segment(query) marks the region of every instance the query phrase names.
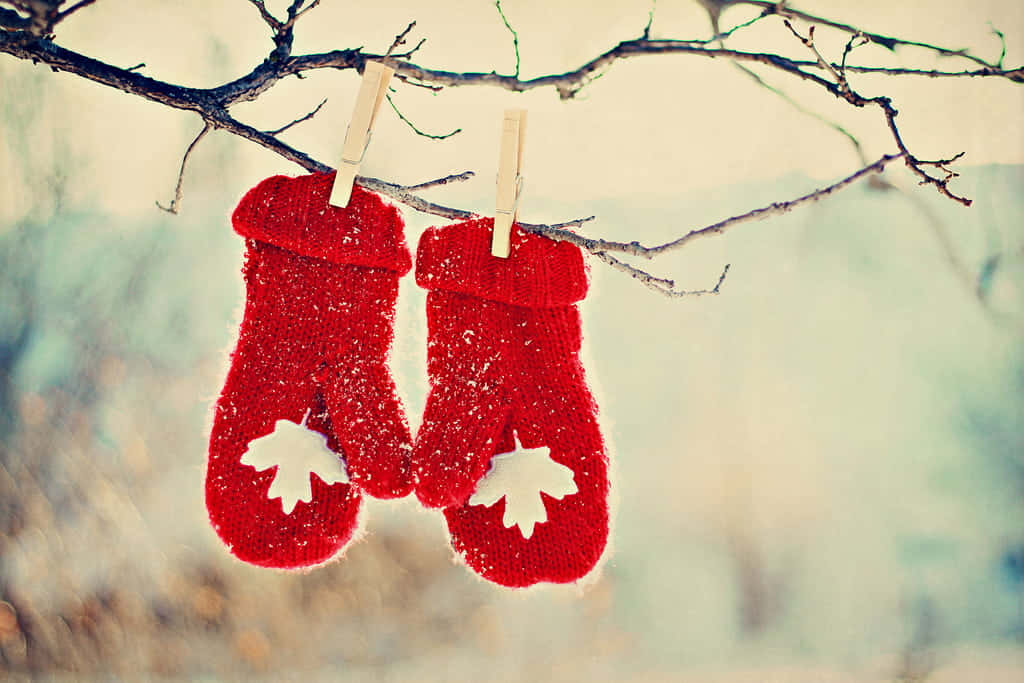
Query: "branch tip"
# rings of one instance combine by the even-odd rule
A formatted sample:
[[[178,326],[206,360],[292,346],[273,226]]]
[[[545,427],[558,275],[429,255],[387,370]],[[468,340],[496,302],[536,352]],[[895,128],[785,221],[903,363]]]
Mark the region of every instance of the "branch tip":
[[[212,123],[208,121],[204,121],[204,126],[198,134],[187,147],[182,159],[175,188],[175,194],[169,205],[165,207],[157,201],[156,204],[161,210],[171,214],[177,215],[183,196],[183,183],[186,167],[189,159],[193,151],[205,135],[214,127]]]
[[[298,124],[308,120],[314,117],[329,100],[325,97],[313,110],[301,117],[296,119],[291,122],[271,131],[266,131],[266,135],[275,136],[285,131]]]
[[[395,49],[406,43],[406,37],[416,25],[417,21],[413,19],[403,31],[396,35],[392,43],[383,56],[386,58],[391,56]],[[410,56],[422,45],[425,39],[422,39],[417,47],[410,51],[407,55]]]

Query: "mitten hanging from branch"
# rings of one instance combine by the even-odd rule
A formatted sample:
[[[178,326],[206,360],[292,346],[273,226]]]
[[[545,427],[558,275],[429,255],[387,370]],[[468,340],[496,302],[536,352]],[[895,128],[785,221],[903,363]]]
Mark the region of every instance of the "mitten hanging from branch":
[[[385,362],[392,342],[398,279],[412,267],[399,213],[374,194],[356,186],[346,210],[327,205],[333,177],[332,173],[266,179],[246,195],[232,216],[235,230],[247,239],[245,313],[226,383],[217,403],[210,443],[205,495],[212,525],[238,558],[257,565],[284,568],[308,567],[328,560],[344,548],[356,530],[361,490],[383,499],[404,496],[412,489],[409,467],[410,433]]]
[[[428,230],[419,242],[416,277],[419,285],[430,290],[427,297],[429,394],[424,419],[412,451],[418,498],[427,506],[443,508],[454,548],[472,570],[495,583],[519,588],[541,582],[571,583],[594,569],[605,548],[609,527],[607,458],[598,423],[596,404],[587,386],[578,354],[581,341],[580,317],[575,304],[587,294],[587,274],[579,247],[523,232],[517,224],[512,230],[510,258],[504,259],[491,256],[492,219],[477,219]]]

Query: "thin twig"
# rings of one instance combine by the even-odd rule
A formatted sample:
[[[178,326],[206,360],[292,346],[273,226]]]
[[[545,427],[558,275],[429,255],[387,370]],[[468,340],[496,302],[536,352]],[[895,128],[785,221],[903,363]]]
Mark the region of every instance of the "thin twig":
[[[998,59],[995,63],[996,67],[1002,68],[1006,53],[1006,42],[1004,33],[998,29],[989,21],[989,25],[993,33],[999,38],[1001,45],[1001,51]]]
[[[287,130],[296,125],[314,117],[326,103],[328,101],[326,97],[317,105],[315,109],[306,114],[279,128],[271,131],[267,131],[268,136],[269,135],[275,136]]]
[[[288,11],[289,20],[283,24],[283,30],[291,29],[301,17],[319,5],[321,0],[313,0],[306,8],[299,9],[305,0],[294,0]]]
[[[513,77],[519,79],[520,69],[519,37],[517,33],[510,24],[501,6],[501,0],[495,0],[495,6],[503,23],[512,36],[515,56],[515,69]]]
[[[660,293],[670,292],[674,290],[675,284],[674,280],[654,276],[638,268],[626,263],[606,252],[595,252],[594,255],[599,259],[618,271],[626,273],[646,286]]]
[[[146,68],[146,63],[142,62],[144,63],[139,63],[134,66],[127,68],[126,70],[130,72],[132,71],[136,71],[142,68]]]
[[[396,78],[400,81],[408,85],[424,89],[436,94],[444,89],[444,86],[436,85],[432,85],[409,79],[406,75],[400,72],[396,72],[394,76]]]
[[[95,0],[80,0],[80,1],[58,14],[55,23],[59,23],[75,12],[88,6],[94,4]]]
[[[642,39],[646,40],[650,38],[650,33],[653,23],[656,7],[657,0],[651,0],[651,6],[648,15],[648,20],[641,35]]]
[[[963,157],[965,152],[959,153],[950,158],[933,161],[928,161],[919,159],[910,153],[903,140],[895,121],[898,112],[887,97],[876,97],[871,100],[882,108],[886,120],[899,148],[904,155],[905,163],[920,179],[919,185],[929,184],[934,185],[940,193],[955,201],[969,207],[972,203],[971,199],[954,194],[948,187],[948,182],[960,174],[950,170],[947,166]],[[946,175],[942,178],[938,178],[931,175],[924,170],[925,165],[939,169]]]
[[[249,0],[249,2],[257,8],[264,22],[273,29],[275,33],[280,33],[285,26],[267,10],[263,0]]]
[[[175,195],[169,206],[165,207],[158,202],[155,202],[160,209],[171,214],[177,214],[183,195],[183,183],[186,166],[190,156],[197,145],[200,141],[213,127],[210,122],[204,120],[204,127],[188,146],[183,156],[180,167],[175,190]]]
[[[392,55],[392,59],[408,59],[418,51],[427,42],[427,38],[423,37],[418,42],[414,47],[403,53],[396,53]]]
[[[843,52],[841,62],[838,68],[839,73],[845,78],[845,75],[847,67],[847,58],[852,51],[857,48],[870,43],[870,40],[862,34],[858,33],[851,36],[847,42]]]
[[[357,177],[359,184],[368,189],[388,196],[403,204],[423,213],[435,215],[454,220],[460,220],[470,218],[477,215],[470,211],[444,206],[424,199],[414,194],[414,188],[429,185],[434,181],[412,186],[404,186],[374,178],[362,177]],[[454,180],[462,180],[472,176],[468,172],[448,177]]]
[[[383,56],[387,57],[391,56],[395,49],[406,43],[405,38],[416,25],[418,23],[413,19],[404,30],[395,37],[393,42]]]
[[[933,78],[957,78],[1002,77],[1016,83],[1024,83],[1024,66],[1011,69],[1005,69],[990,67],[975,70],[953,71],[889,67],[871,67],[856,65],[847,65],[846,70],[850,72],[894,76],[915,76]]]
[[[823,57],[816,47],[814,41],[814,26],[810,26],[808,30],[808,36],[805,37],[799,34],[787,18],[782,21],[788,30],[798,39],[815,55],[818,65],[828,73],[834,80],[844,96],[849,95],[849,88],[845,76]]]
[[[711,289],[693,290],[681,290],[675,289],[675,281],[654,276],[605,252],[596,252],[596,257],[613,268],[628,275],[653,291],[670,298],[694,297],[708,295],[718,295],[730,268],[730,264],[725,265],[715,286]]]
[[[389,92],[386,97],[393,110],[403,122],[407,124],[416,134],[429,139],[438,140],[443,140],[462,132],[463,128],[457,128],[446,134],[435,135],[427,133],[421,130],[406,117],[401,112],[394,103]]]
[[[475,176],[474,171],[467,171],[458,174],[454,174],[433,180],[409,186],[405,186],[404,189],[411,192],[448,184],[452,182],[460,182],[465,181]]]
[[[728,38],[738,31],[747,28],[756,23],[773,14],[774,13],[766,10],[760,14],[746,21],[739,24],[724,32],[715,35],[705,41],[695,41],[695,43],[702,44],[711,44],[717,42],[721,44]]]
[[[582,227],[583,224],[595,220],[597,216],[591,215],[591,216],[575,219],[568,221],[552,224],[535,224],[516,222],[520,227],[530,232],[543,233],[544,230],[562,230],[572,227]]]

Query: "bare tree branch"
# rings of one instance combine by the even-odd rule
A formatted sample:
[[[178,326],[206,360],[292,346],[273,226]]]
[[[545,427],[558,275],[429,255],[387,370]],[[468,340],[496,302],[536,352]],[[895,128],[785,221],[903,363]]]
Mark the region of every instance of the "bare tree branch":
[[[882,96],[866,99],[851,88],[846,77],[845,69],[841,71],[827,62],[816,48],[813,39],[813,26],[807,37],[801,36],[787,19],[785,25],[806,47],[814,53],[817,59],[835,80],[835,86],[829,88],[833,93],[857,107],[862,107],[872,103],[882,110],[888,127],[907,165],[920,179],[920,184],[929,184],[935,186],[940,193],[966,206],[970,206],[973,200],[954,194],[948,187],[949,181],[959,175],[955,172],[949,169],[948,165],[962,157],[964,153],[959,153],[950,158],[933,161],[922,160],[913,155],[907,148],[895,121],[898,112],[888,97]],[[935,168],[945,173],[944,177],[939,178],[928,173],[925,167]],[[848,42],[846,52],[851,49]]]
[[[728,58],[743,61],[763,63],[804,79],[822,84],[828,83],[818,75],[801,70],[801,66],[817,66],[816,62],[794,60],[776,54],[747,52],[725,49],[704,48],[700,41],[652,40],[635,39],[622,42],[575,70],[557,74],[546,75],[524,80],[491,72],[454,72],[424,68],[412,63],[401,64],[397,69],[400,73],[419,82],[449,87],[476,85],[490,85],[516,92],[523,92],[539,88],[552,87],[561,93],[574,92],[596,73],[601,72],[617,60],[644,56],[674,54],[689,54],[712,58]],[[284,68],[293,69],[318,68],[322,64],[320,56],[311,55],[297,58]],[[364,59],[373,59],[371,55],[364,55]]]
[[[175,85],[153,79],[133,80],[127,71],[61,47],[46,39],[26,41],[18,37],[18,32],[0,31],[0,50],[18,58],[39,62],[115,88],[172,106],[177,106],[167,94],[205,98],[223,107],[255,99],[284,77],[320,68],[349,69],[361,70],[366,61],[384,58],[358,49],[335,50],[327,53],[311,54],[266,61],[244,76],[215,88],[201,89]],[[705,48],[702,41],[632,40],[623,42],[575,70],[523,80],[490,72],[454,72],[430,69],[411,63],[396,64],[397,75],[402,81],[437,89],[448,86],[469,86],[490,85],[518,92],[551,86],[563,93],[571,93],[595,73],[618,59],[659,54],[689,54],[710,58],[726,57],[737,61],[761,63],[829,88],[828,82],[814,74],[804,71],[802,67],[821,68],[817,61],[794,60],[775,54]],[[988,68],[961,72],[879,67],[862,67],[849,65],[846,71],[936,77],[1004,77],[1024,84],[1024,66],[1013,69]],[[195,110],[194,106],[179,107]]]
[[[254,99],[283,76],[313,68],[360,68],[371,55],[352,50],[266,61],[246,77],[213,89],[194,89],[169,84],[105,64],[62,48],[45,39],[30,41],[13,40],[7,32],[0,32],[0,50],[25,59],[38,59],[85,77],[174,107],[199,112],[208,120],[222,120],[224,108],[239,101]],[[514,77],[477,73],[458,73],[428,70],[411,63],[397,64],[399,72],[406,77],[435,85],[468,84],[490,84],[516,90],[554,85],[565,96],[577,91],[580,83],[617,59],[644,54],[680,52],[764,63],[823,87],[858,107],[873,102],[884,109],[888,124],[901,151],[907,153],[907,163],[926,183],[933,184],[944,194],[961,202],[968,201],[951,193],[946,185],[952,176],[943,165],[952,161],[922,162],[909,153],[895,126],[895,108],[883,98],[866,99],[843,90],[845,80],[834,83],[804,70],[804,66],[823,68],[831,74],[837,73],[834,67],[821,57],[812,62],[803,62],[776,55],[700,47],[699,41],[625,41],[574,71],[521,81]],[[311,160],[293,150],[285,150],[251,135],[242,136],[258,142],[309,168]],[[948,173],[944,179],[931,176],[921,167],[930,163]],[[259,8],[261,0],[249,0]],[[856,69],[847,65],[845,72]]]
[[[915,47],[934,52],[942,56],[963,58],[987,67],[996,67],[996,65],[972,55],[965,49],[952,49],[921,42],[908,40],[866,31],[845,23],[832,20],[797,10],[787,6],[782,2],[770,2],[766,0],[736,0],[737,4],[745,4],[760,7],[766,11],[775,12],[787,16],[801,19],[809,23],[826,26],[845,32],[853,34],[862,34],[872,42],[893,50],[898,46]]]
[[[183,195],[183,185],[185,172],[188,161],[194,149],[202,139],[213,127],[209,122],[204,122],[204,126],[197,136],[193,140],[186,149],[182,159],[175,189],[175,195],[167,208],[156,201],[157,208],[172,214],[177,214]]]
[[[524,229],[557,240],[570,242],[592,253],[605,252],[616,252],[650,259],[668,252],[677,250],[700,238],[720,235],[736,225],[787,213],[799,205],[820,200],[834,194],[864,177],[880,172],[890,163],[905,156],[901,153],[885,156],[832,184],[791,200],[774,203],[691,231],[674,240],[655,246],[646,246],[637,241],[627,243],[588,238],[559,227],[527,224],[520,224]]]
[[[295,22],[319,4],[321,0],[292,0],[282,21],[269,12],[263,0],[249,0],[272,31],[274,47],[265,60],[242,77],[212,88],[194,88],[169,83],[135,73],[142,65],[125,70],[61,47],[52,38],[53,29],[62,19],[95,1],[81,0],[60,13],[64,0],[0,1],[0,52],[46,65],[173,108],[198,113],[205,126],[184,152],[173,201],[163,210],[178,211],[187,160],[201,139],[211,130],[220,129],[260,145],[310,171],[328,171],[329,167],[277,138],[280,133],[316,115],[324,103],[306,115],[271,132],[260,131],[236,119],[228,110],[234,104],[255,100],[285,77],[323,68],[361,71],[368,60],[386,60],[396,68],[396,79],[406,84],[437,91],[444,88],[488,85],[514,92],[550,87],[568,100],[622,59],[659,55],[679,55],[732,60],[757,82],[844,134],[863,157],[858,139],[845,129],[805,109],[743,65],[755,63],[817,86],[854,107],[877,106],[881,111],[899,153],[884,156],[832,185],[790,201],[777,203],[691,231],[663,245],[648,247],[637,241],[627,243],[582,237],[566,228],[578,227],[593,217],[548,225],[520,224],[527,230],[577,244],[616,269],[671,297],[718,293],[727,269],[712,290],[676,291],[674,281],[657,277],[612,256],[612,252],[648,258],[679,248],[700,237],[721,233],[733,225],[787,212],[795,206],[823,198],[866,176],[872,178],[895,159],[902,159],[921,184],[933,185],[942,195],[969,206],[970,200],[950,192],[948,184],[957,174],[948,166],[963,155],[930,162],[911,154],[895,121],[898,111],[888,96],[863,97],[850,86],[848,73],[925,76],[934,78],[997,77],[1024,84],[1024,67],[1004,69],[1005,37],[993,27],[1004,48],[997,63],[990,63],[966,52],[867,32],[850,25],[793,10],[781,3],[755,0],[706,0],[718,11],[726,4],[746,4],[762,8],[761,14],[726,31],[704,40],[650,39],[655,9],[653,3],[641,38],[621,42],[571,71],[521,80],[518,35],[509,22],[499,0],[495,0],[496,9],[513,38],[516,66],[513,76],[493,72],[455,72],[428,68],[408,61],[424,42],[403,54],[396,53],[417,23],[412,21],[382,56],[358,48],[295,56],[291,54]],[[868,40],[890,48],[908,46],[974,62],[982,68],[957,72],[897,67],[847,65],[847,59],[854,48]],[[800,60],[778,54],[725,49],[723,42],[726,37],[772,15],[778,15],[815,58]],[[422,212],[453,219],[468,218],[473,212],[429,202],[415,193],[425,189],[469,178],[471,171],[409,186],[360,176],[359,183]],[[851,35],[838,63],[830,61],[815,47],[813,27],[805,37],[792,27],[788,18],[801,18]],[[387,96],[394,112],[418,135],[442,140],[460,131],[435,136],[418,130]]]

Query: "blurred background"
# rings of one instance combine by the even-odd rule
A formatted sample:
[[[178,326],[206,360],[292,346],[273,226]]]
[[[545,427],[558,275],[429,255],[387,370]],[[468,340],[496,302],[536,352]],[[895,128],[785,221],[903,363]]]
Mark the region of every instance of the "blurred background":
[[[743,226],[648,265],[688,288],[712,287],[724,263],[733,264],[720,296],[669,301],[595,262],[584,314],[586,360],[615,460],[616,519],[612,546],[600,576],[589,586],[510,591],[484,583],[453,561],[440,516],[408,501],[364,503],[366,535],[337,562],[306,574],[280,574],[235,562],[208,528],[202,494],[209,412],[224,378],[242,306],[241,243],[227,219],[243,192],[267,175],[302,171],[252,144],[215,132],[200,144],[187,171],[181,215],[165,215],[183,150],[202,125],[185,114],[6,56],[0,59],[0,674],[11,678],[232,680],[717,681],[1024,681],[1024,94],[1008,81],[854,78],[855,89],[894,97],[909,148],[926,159],[967,152],[953,189],[976,200],[969,210],[941,197],[893,164],[883,184],[863,184],[782,217]],[[464,131],[444,143],[419,138],[385,108],[363,169],[366,174],[410,183],[472,168],[475,181],[430,192],[441,203],[490,212],[501,109],[530,108],[522,219],[539,223],[597,214],[589,235],[652,242],[824,185],[862,165],[845,139],[756,85],[726,62],[667,56],[619,63],[570,103],[550,91],[518,95],[494,89],[397,90],[395,104],[428,132]],[[104,60],[183,85],[211,86],[245,73],[270,51],[267,29],[248,3],[100,1],[61,26],[58,42]],[[379,2],[362,8],[326,0],[298,27],[295,53],[361,45],[380,52],[414,18],[427,42],[414,61],[443,69],[512,72],[514,59],[508,34],[491,4]],[[995,26],[1007,36],[1007,65],[1024,63],[1024,8],[1017,2],[808,2],[800,8],[891,35],[999,55]],[[506,1],[503,9],[519,33],[523,77],[566,70],[644,29],[649,3]],[[359,81],[353,73],[319,73],[286,81],[235,114],[260,128],[279,127],[330,98],[320,115],[284,136],[327,164],[335,161]],[[424,295],[408,277],[402,284],[393,367],[414,428],[426,395]],[[870,160],[892,150],[882,119],[767,72],[765,79],[859,135]],[[653,37],[708,37],[708,15],[695,1],[662,2],[656,5]],[[778,23],[736,35],[734,48],[804,55]],[[850,61],[952,69],[925,53],[868,46]],[[438,219],[404,210],[409,244]],[[722,27],[745,21],[757,10],[730,6]],[[843,50],[819,32],[821,50]]]

